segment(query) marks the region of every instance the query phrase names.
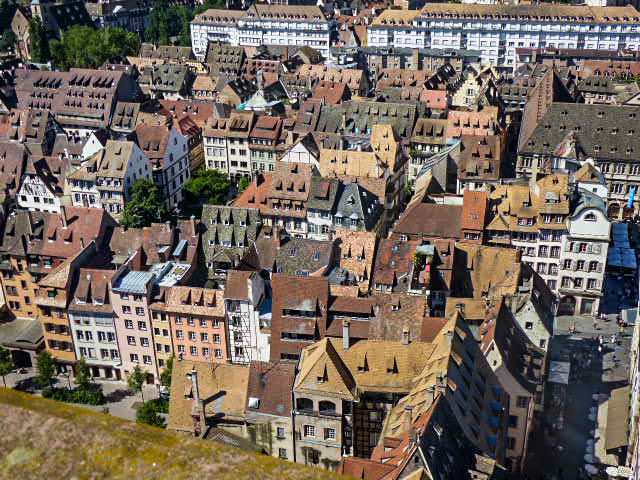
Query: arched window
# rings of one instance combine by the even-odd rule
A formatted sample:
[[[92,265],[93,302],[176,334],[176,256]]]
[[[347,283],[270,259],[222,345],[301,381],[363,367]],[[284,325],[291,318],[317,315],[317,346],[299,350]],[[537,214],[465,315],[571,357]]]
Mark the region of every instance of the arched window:
[[[593,213],[589,213],[584,217],[585,219],[585,221],[596,222],[597,220],[597,218],[595,214]]]
[[[300,398],[296,399],[296,410],[301,411],[307,411],[312,412],[313,410],[313,402],[311,399],[305,398]]]
[[[336,413],[336,406],[334,402],[328,401],[320,401],[319,404],[319,410],[320,414],[331,414],[331,415]]]

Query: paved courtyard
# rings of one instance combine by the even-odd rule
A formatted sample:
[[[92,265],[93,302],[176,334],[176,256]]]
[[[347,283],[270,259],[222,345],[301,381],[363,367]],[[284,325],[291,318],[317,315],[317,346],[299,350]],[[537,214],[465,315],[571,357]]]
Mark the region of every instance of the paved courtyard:
[[[141,393],[133,394],[128,390],[126,382],[122,381],[111,381],[95,379],[95,383],[101,386],[103,393],[107,399],[107,404],[101,406],[79,405],[97,412],[105,412],[107,408],[109,414],[130,420],[135,420],[136,414],[135,406],[142,402]],[[34,383],[35,373],[35,368],[28,368],[24,374],[12,373],[6,377],[7,387],[16,389],[30,393],[40,395],[41,389]],[[143,390],[144,400],[146,401],[159,397],[158,388],[154,385],[144,385]],[[63,375],[56,376],[56,386],[61,387],[69,386],[76,387],[72,379],[69,384],[69,379]]]

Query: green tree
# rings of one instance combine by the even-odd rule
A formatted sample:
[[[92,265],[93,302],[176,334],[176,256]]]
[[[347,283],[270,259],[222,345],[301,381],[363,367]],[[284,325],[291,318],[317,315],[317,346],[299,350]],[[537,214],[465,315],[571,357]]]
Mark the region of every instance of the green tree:
[[[123,213],[121,221],[122,225],[128,228],[136,228],[149,226],[154,222],[164,222],[170,218],[169,212],[160,196],[158,189],[152,181],[143,179],[139,179],[134,184],[132,197],[125,207]]]
[[[87,26],[76,25],[61,33],[61,40],[51,40],[50,45],[53,61],[60,67],[66,69],[75,68],[98,68],[111,58],[136,54],[139,49],[139,39],[136,34],[117,28],[107,28],[96,30]]]
[[[39,18],[34,16],[29,23],[29,38],[32,62],[41,63],[45,63],[51,59],[51,56],[46,32]]]
[[[141,394],[142,401],[144,404],[143,386],[146,380],[146,375],[140,367],[141,366],[136,365],[136,366],[129,376],[127,380],[128,387],[131,392]]]
[[[178,34],[178,45],[185,46],[191,46],[190,23],[194,17],[193,11],[189,8],[185,6],[177,7],[177,13],[178,21],[180,28]]]
[[[7,51],[14,48],[16,41],[15,35],[12,30],[5,30],[3,34],[0,37],[0,51]]]
[[[76,375],[75,382],[81,390],[89,390],[90,385],[92,380],[89,367],[84,359],[79,359],[75,364],[75,373]]]
[[[172,355],[167,361],[164,369],[161,375],[161,384],[169,389],[171,387],[172,371],[174,358]]]
[[[238,192],[238,193],[242,193],[249,186],[251,182],[250,181],[247,177],[242,177],[238,182],[237,188]]]
[[[201,216],[202,205],[206,203],[211,204],[224,204],[230,188],[230,182],[226,174],[217,170],[199,169],[190,180],[183,185],[183,199],[180,206],[181,212],[185,215],[189,215],[193,214],[197,217]]]
[[[136,413],[136,422],[141,423],[163,428],[165,424],[164,418],[157,413],[155,406],[150,403],[141,405],[138,409]]]
[[[14,367],[13,359],[10,350],[6,349],[7,348],[0,347],[0,376],[2,376],[4,385],[6,388],[6,383],[5,376],[13,371]]]
[[[42,350],[37,357],[36,368],[37,372],[36,381],[41,387],[51,387],[56,370],[56,362],[50,353],[46,350]]]
[[[7,31],[11,31],[11,23],[15,14],[17,7],[16,3],[12,0],[0,0],[0,34],[4,33]]]

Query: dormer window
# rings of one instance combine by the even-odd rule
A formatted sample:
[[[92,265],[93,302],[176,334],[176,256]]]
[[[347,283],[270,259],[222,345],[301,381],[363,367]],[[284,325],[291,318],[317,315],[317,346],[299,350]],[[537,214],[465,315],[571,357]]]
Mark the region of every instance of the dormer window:
[[[289,255],[290,257],[294,257],[296,254],[296,248],[291,248],[289,251]]]

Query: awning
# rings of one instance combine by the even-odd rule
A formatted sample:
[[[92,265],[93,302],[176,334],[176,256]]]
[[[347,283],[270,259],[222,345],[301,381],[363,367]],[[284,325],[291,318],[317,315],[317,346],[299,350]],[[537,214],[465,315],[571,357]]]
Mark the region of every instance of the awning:
[[[630,392],[630,386],[615,389],[611,392],[611,396],[608,401],[607,420],[605,434],[605,450],[609,450],[628,445],[628,433]]]
[[[550,363],[550,368],[548,380],[549,382],[563,384],[567,385],[569,382],[570,366],[570,362],[552,361]]]

